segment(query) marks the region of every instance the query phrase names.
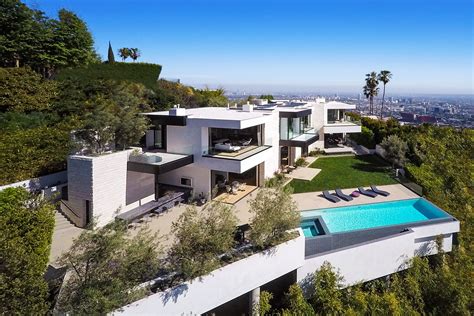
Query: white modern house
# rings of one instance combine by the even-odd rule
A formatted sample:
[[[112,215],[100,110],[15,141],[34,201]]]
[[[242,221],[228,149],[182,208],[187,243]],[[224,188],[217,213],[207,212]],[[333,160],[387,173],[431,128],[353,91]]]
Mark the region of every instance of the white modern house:
[[[98,217],[98,225],[103,226],[117,217],[126,220],[131,220],[158,208],[171,208],[176,203],[192,198],[204,201],[224,196],[238,187],[240,197],[250,193],[284,167],[293,165],[297,159],[315,149],[341,148],[340,142],[350,133],[360,132],[361,127],[345,114],[356,106],[338,102],[312,101],[280,101],[269,103],[259,99],[255,104],[246,104],[241,107],[184,109],[178,106],[168,111],[144,113],[151,121],[152,127],[144,137],[142,147],[95,156],[73,155],[68,158],[68,187],[61,201],[62,210],[78,227],[85,227],[93,217]],[[297,237],[266,251],[254,254],[223,266],[210,274],[163,291],[157,291],[115,312],[130,315],[242,314],[248,312],[248,307],[258,301],[260,290],[283,289],[295,282],[305,283],[314,271],[327,261],[339,270],[345,279],[346,285],[372,280],[405,269],[410,257],[436,254],[435,239],[442,235],[444,251],[450,251],[459,231],[459,222],[448,214],[411,192],[405,198],[423,206],[427,219],[402,222],[337,232],[327,228],[324,216],[311,216],[309,230],[314,235],[307,235],[303,222]]]
[[[354,105],[332,102],[279,101],[272,103],[256,100],[257,105],[247,103],[241,107],[212,107],[185,109],[178,106],[167,111],[144,113],[151,121],[152,127],[146,134],[141,148],[97,156],[71,155],[68,160],[68,192],[61,203],[63,212],[78,226],[83,227],[94,217],[98,217],[98,225],[104,225],[116,216],[155,201],[170,189],[182,191],[186,199],[190,197],[208,200],[239,187],[239,198],[244,196],[263,184],[265,180],[287,166],[292,166],[298,158],[316,148],[324,149],[328,135],[341,135],[343,139],[346,133],[360,132],[360,126],[349,121],[343,111],[353,109]]]

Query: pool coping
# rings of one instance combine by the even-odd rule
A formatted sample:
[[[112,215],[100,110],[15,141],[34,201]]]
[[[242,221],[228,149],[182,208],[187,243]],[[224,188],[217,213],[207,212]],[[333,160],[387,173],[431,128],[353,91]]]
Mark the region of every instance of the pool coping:
[[[302,221],[314,219],[315,222],[319,222],[324,233],[320,235],[312,237],[305,237],[305,259],[309,259],[315,257],[342,250],[357,247],[366,244],[389,238],[391,238],[404,232],[413,231],[410,229],[414,227],[427,226],[442,223],[446,223],[454,221],[458,221],[457,219],[430,201],[422,197],[414,198],[381,202],[360,204],[356,206],[393,202],[409,200],[422,199],[426,201],[447,216],[447,217],[430,219],[393,225],[387,225],[344,232],[331,233],[327,227],[321,215],[318,215],[312,218],[302,219]],[[344,237],[344,235],[349,236],[355,236],[363,239],[359,242],[358,242],[344,246],[334,247],[332,245],[335,237]],[[326,241],[325,246],[330,245],[331,249],[325,251],[308,253],[309,247],[317,241]],[[387,235],[378,237],[368,237],[364,238],[364,235],[382,233],[389,228],[392,232]],[[328,209],[327,207],[325,208],[318,208],[321,209]],[[310,209],[314,211],[319,209]]]

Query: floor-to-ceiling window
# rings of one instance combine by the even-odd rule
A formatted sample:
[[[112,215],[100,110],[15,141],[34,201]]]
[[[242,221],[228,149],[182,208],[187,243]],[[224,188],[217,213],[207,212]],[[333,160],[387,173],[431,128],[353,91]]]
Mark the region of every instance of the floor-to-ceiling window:
[[[166,147],[166,125],[156,125],[154,128],[154,146],[152,146],[156,149],[165,149]]]

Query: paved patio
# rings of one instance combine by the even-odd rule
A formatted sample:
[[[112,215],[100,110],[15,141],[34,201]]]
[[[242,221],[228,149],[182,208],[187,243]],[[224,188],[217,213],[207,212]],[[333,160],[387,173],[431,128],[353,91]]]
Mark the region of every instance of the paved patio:
[[[377,186],[381,189],[390,192],[390,196],[386,197],[380,196],[373,198],[362,195],[349,202],[342,201],[337,203],[332,203],[321,196],[322,192],[313,192],[293,194],[293,198],[297,204],[300,211],[322,208],[346,206],[407,199],[420,197],[399,183],[391,185]],[[140,232],[140,226],[148,226],[152,233],[156,232],[161,239],[162,237],[161,245],[166,248],[172,244],[173,240],[173,234],[171,226],[185,210],[187,206],[186,204],[181,204],[158,216],[153,217],[135,229],[131,229],[132,235]],[[58,232],[53,235],[53,241],[50,262],[58,258],[61,253],[68,250],[71,246],[73,241],[80,233],[82,229],[77,228],[61,232]],[[239,225],[245,224],[249,222],[253,215],[249,210],[249,206],[248,201],[256,196],[258,189],[256,189],[233,205],[238,221]],[[342,189],[344,193],[348,194],[357,189]],[[199,211],[203,207],[197,207]]]
[[[293,198],[298,205],[298,209],[302,211],[307,210],[323,208],[335,207],[356,205],[390,201],[409,199],[419,197],[419,196],[401,184],[394,184],[390,185],[376,186],[380,189],[388,192],[391,194],[386,197],[378,195],[374,198],[362,195],[348,202],[342,200],[337,203],[330,202],[322,196],[322,192],[310,192],[293,194]],[[351,189],[343,189],[342,192],[348,195],[352,192],[357,191],[356,187]],[[334,190],[330,190],[330,193],[334,193]]]
[[[294,179],[298,179],[302,180],[311,181],[321,170],[321,169],[305,167],[298,167],[290,173],[285,175],[288,177]]]
[[[257,189],[257,186],[247,185],[241,185],[241,189],[239,186],[239,189],[234,193],[236,194],[230,193],[222,193],[215,197],[214,200],[233,205],[249,194],[256,189]]]

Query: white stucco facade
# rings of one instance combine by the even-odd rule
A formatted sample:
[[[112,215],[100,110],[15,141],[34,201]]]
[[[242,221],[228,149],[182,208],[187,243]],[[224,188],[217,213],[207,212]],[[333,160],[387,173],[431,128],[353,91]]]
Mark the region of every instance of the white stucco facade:
[[[214,271],[209,274],[165,291],[154,294],[124,307],[119,311],[114,312],[114,314],[131,315],[196,315],[204,313],[221,305],[222,304],[249,292],[279,277],[295,270],[304,264],[304,238],[300,229],[300,235],[296,238],[263,252],[258,253],[225,266]]]

